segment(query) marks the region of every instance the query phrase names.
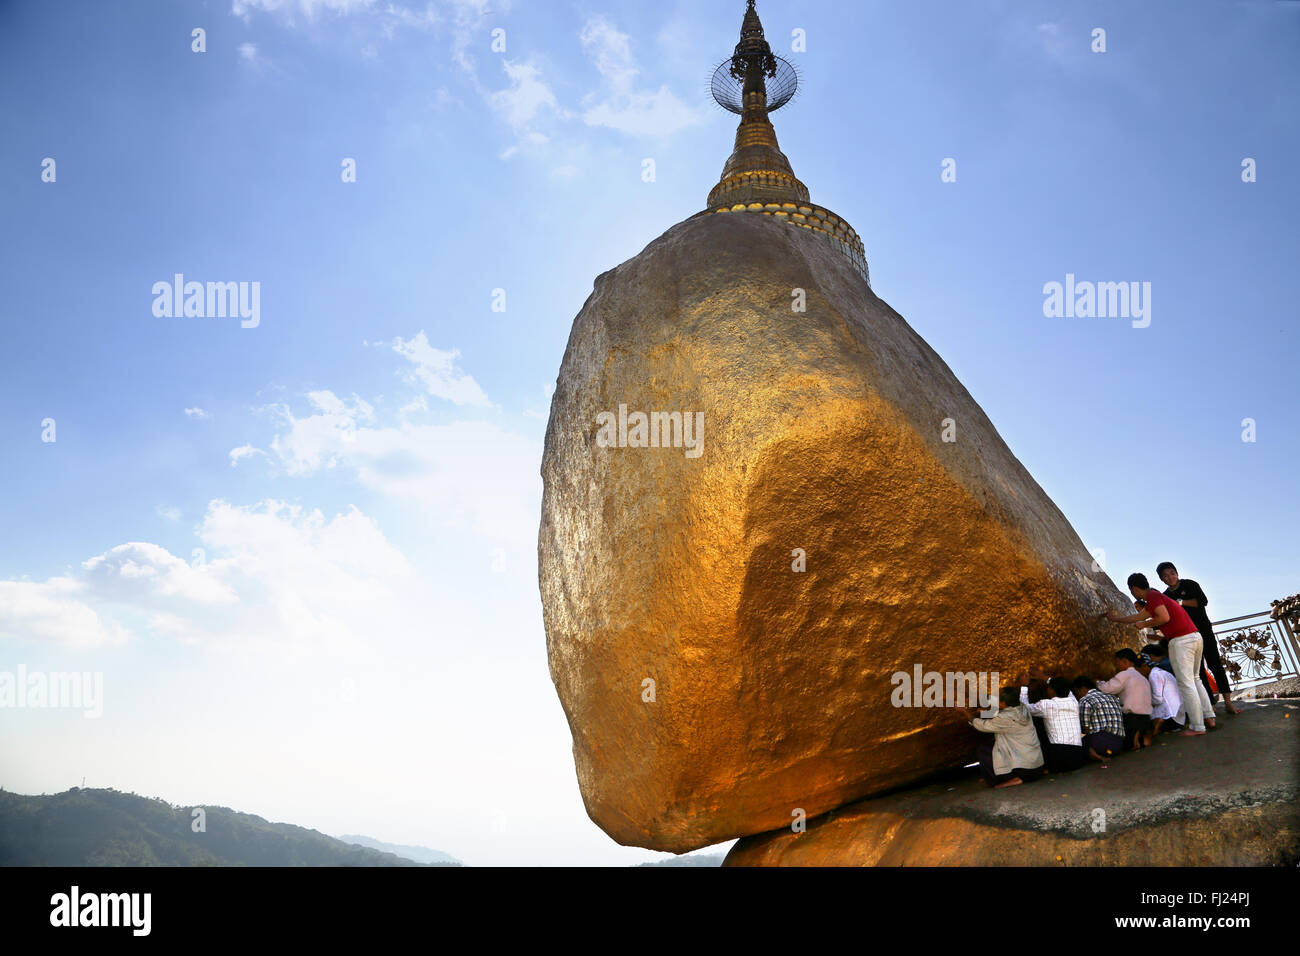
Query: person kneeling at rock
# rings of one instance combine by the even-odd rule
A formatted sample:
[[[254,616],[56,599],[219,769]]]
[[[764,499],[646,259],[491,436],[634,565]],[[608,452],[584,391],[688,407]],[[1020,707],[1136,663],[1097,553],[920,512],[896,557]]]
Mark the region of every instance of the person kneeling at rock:
[[[1126,748],[1137,750],[1152,743],[1152,693],[1149,681],[1138,668],[1138,655],[1129,648],[1122,648],[1114,653],[1118,673],[1110,680],[1102,681],[1095,686],[1102,693],[1118,697],[1123,714]]]
[[[973,729],[994,735],[994,742],[981,745],[976,751],[981,773],[987,785],[1000,788],[1017,785],[1037,779],[1043,772],[1044,758],[1028,707],[1020,702],[1019,691],[1014,687],[1004,687],[999,694],[999,713],[990,719],[974,716],[979,712],[969,708],[964,709]]]
[[[1168,658],[1168,649],[1164,642],[1157,642],[1142,648],[1142,660],[1150,659],[1149,671],[1144,669],[1151,683],[1153,699],[1153,720],[1158,718],[1156,728],[1158,732],[1166,719],[1171,723],[1168,731],[1182,731],[1187,721],[1187,715],[1177,680],[1167,666]],[[1200,681],[1194,685],[1201,702],[1203,713],[1213,713],[1208,693]],[[1216,719],[1207,717],[1204,722],[1209,729],[1216,729]],[[1156,702],[1157,695],[1160,699],[1160,705]]]
[[[1125,731],[1123,712],[1116,698],[1100,692],[1090,678],[1080,675],[1071,682],[1072,691],[1079,703],[1080,717],[1083,733],[1083,745],[1089,758],[1104,762],[1124,749]]]
[[[1046,766],[1049,772],[1056,773],[1072,771],[1083,765],[1086,759],[1085,749],[1081,744],[1081,728],[1078,702],[1072,695],[1069,681],[1061,677],[1053,677],[1045,683],[1049,695],[1037,701],[1031,701],[1028,686],[1020,687],[1020,702],[1026,706],[1032,716],[1043,720],[1046,739],[1043,748]]]

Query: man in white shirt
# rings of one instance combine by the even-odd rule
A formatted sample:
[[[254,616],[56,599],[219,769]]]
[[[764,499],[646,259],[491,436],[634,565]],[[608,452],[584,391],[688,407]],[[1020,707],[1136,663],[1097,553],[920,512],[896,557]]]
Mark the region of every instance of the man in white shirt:
[[[1161,644],[1150,644],[1143,648],[1138,669],[1150,680],[1152,697],[1154,732],[1159,733],[1164,720],[1171,720],[1180,727],[1186,723],[1186,711],[1176,679],[1159,665],[1166,655]],[[1208,695],[1202,685],[1198,684],[1203,705],[1208,702]]]
[[[1027,686],[1020,686],[1020,700],[1033,716],[1043,720],[1047,739],[1043,748],[1045,762],[1049,772],[1056,773],[1078,769],[1086,761],[1086,755],[1082,742],[1082,734],[1077,701],[1071,692],[1070,682],[1064,678],[1055,677],[1046,682],[1050,695],[1032,704],[1029,700],[1029,690]]]

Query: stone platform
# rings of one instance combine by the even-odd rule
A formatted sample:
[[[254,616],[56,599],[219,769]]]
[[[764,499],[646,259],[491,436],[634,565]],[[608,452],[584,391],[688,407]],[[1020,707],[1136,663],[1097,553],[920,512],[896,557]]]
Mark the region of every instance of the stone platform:
[[[1232,717],[1217,707],[1218,729],[1196,739],[1161,735],[1150,750],[1122,755],[1105,767],[1093,763],[1078,771],[1043,778],[1031,784],[998,790],[988,788],[976,777],[940,783],[852,803],[808,821],[807,832],[775,831],[742,839],[732,848],[723,865],[900,866],[1152,866],[1297,865],[1300,857],[1300,703],[1279,699],[1242,704],[1245,713]]]

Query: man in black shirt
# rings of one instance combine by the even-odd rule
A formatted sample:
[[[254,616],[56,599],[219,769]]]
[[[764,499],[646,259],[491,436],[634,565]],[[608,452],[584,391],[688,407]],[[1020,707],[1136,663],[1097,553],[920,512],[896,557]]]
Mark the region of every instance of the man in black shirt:
[[[1174,564],[1166,561],[1159,564],[1156,570],[1158,577],[1168,585],[1164,594],[1182,605],[1202,636],[1204,662],[1212,674],[1219,691],[1223,695],[1226,709],[1231,714],[1241,713],[1241,709],[1231,700],[1231,687],[1221,661],[1217,639],[1205,608],[1208,600],[1199,584],[1189,579],[1181,579]],[[1203,669],[1200,677],[1212,701],[1214,696]]]

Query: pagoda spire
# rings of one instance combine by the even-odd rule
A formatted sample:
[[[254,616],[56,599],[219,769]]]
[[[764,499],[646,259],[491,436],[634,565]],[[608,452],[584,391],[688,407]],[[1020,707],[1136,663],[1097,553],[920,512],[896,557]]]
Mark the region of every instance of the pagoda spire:
[[[738,203],[774,201],[809,202],[808,188],[797,179],[788,160],[780,148],[768,112],[767,79],[777,76],[778,62],[765,38],[762,25],[753,0],[748,0],[739,41],[730,60],[728,72],[742,87],[740,124],[737,130],[733,152],[724,166],[721,180],[710,193],[708,203],[711,208]]]
[[[811,201],[808,188],[797,178],[779,145],[768,114],[789,102],[796,92],[798,78],[796,68],[770,49],[753,0],[748,0],[739,38],[732,55],[715,69],[711,82],[712,96],[721,107],[741,116],[732,153],[726,162],[719,183],[709,192],[707,214],[763,214],[824,236],[848,260],[870,286],[870,275],[862,241],[850,225],[828,209]]]

